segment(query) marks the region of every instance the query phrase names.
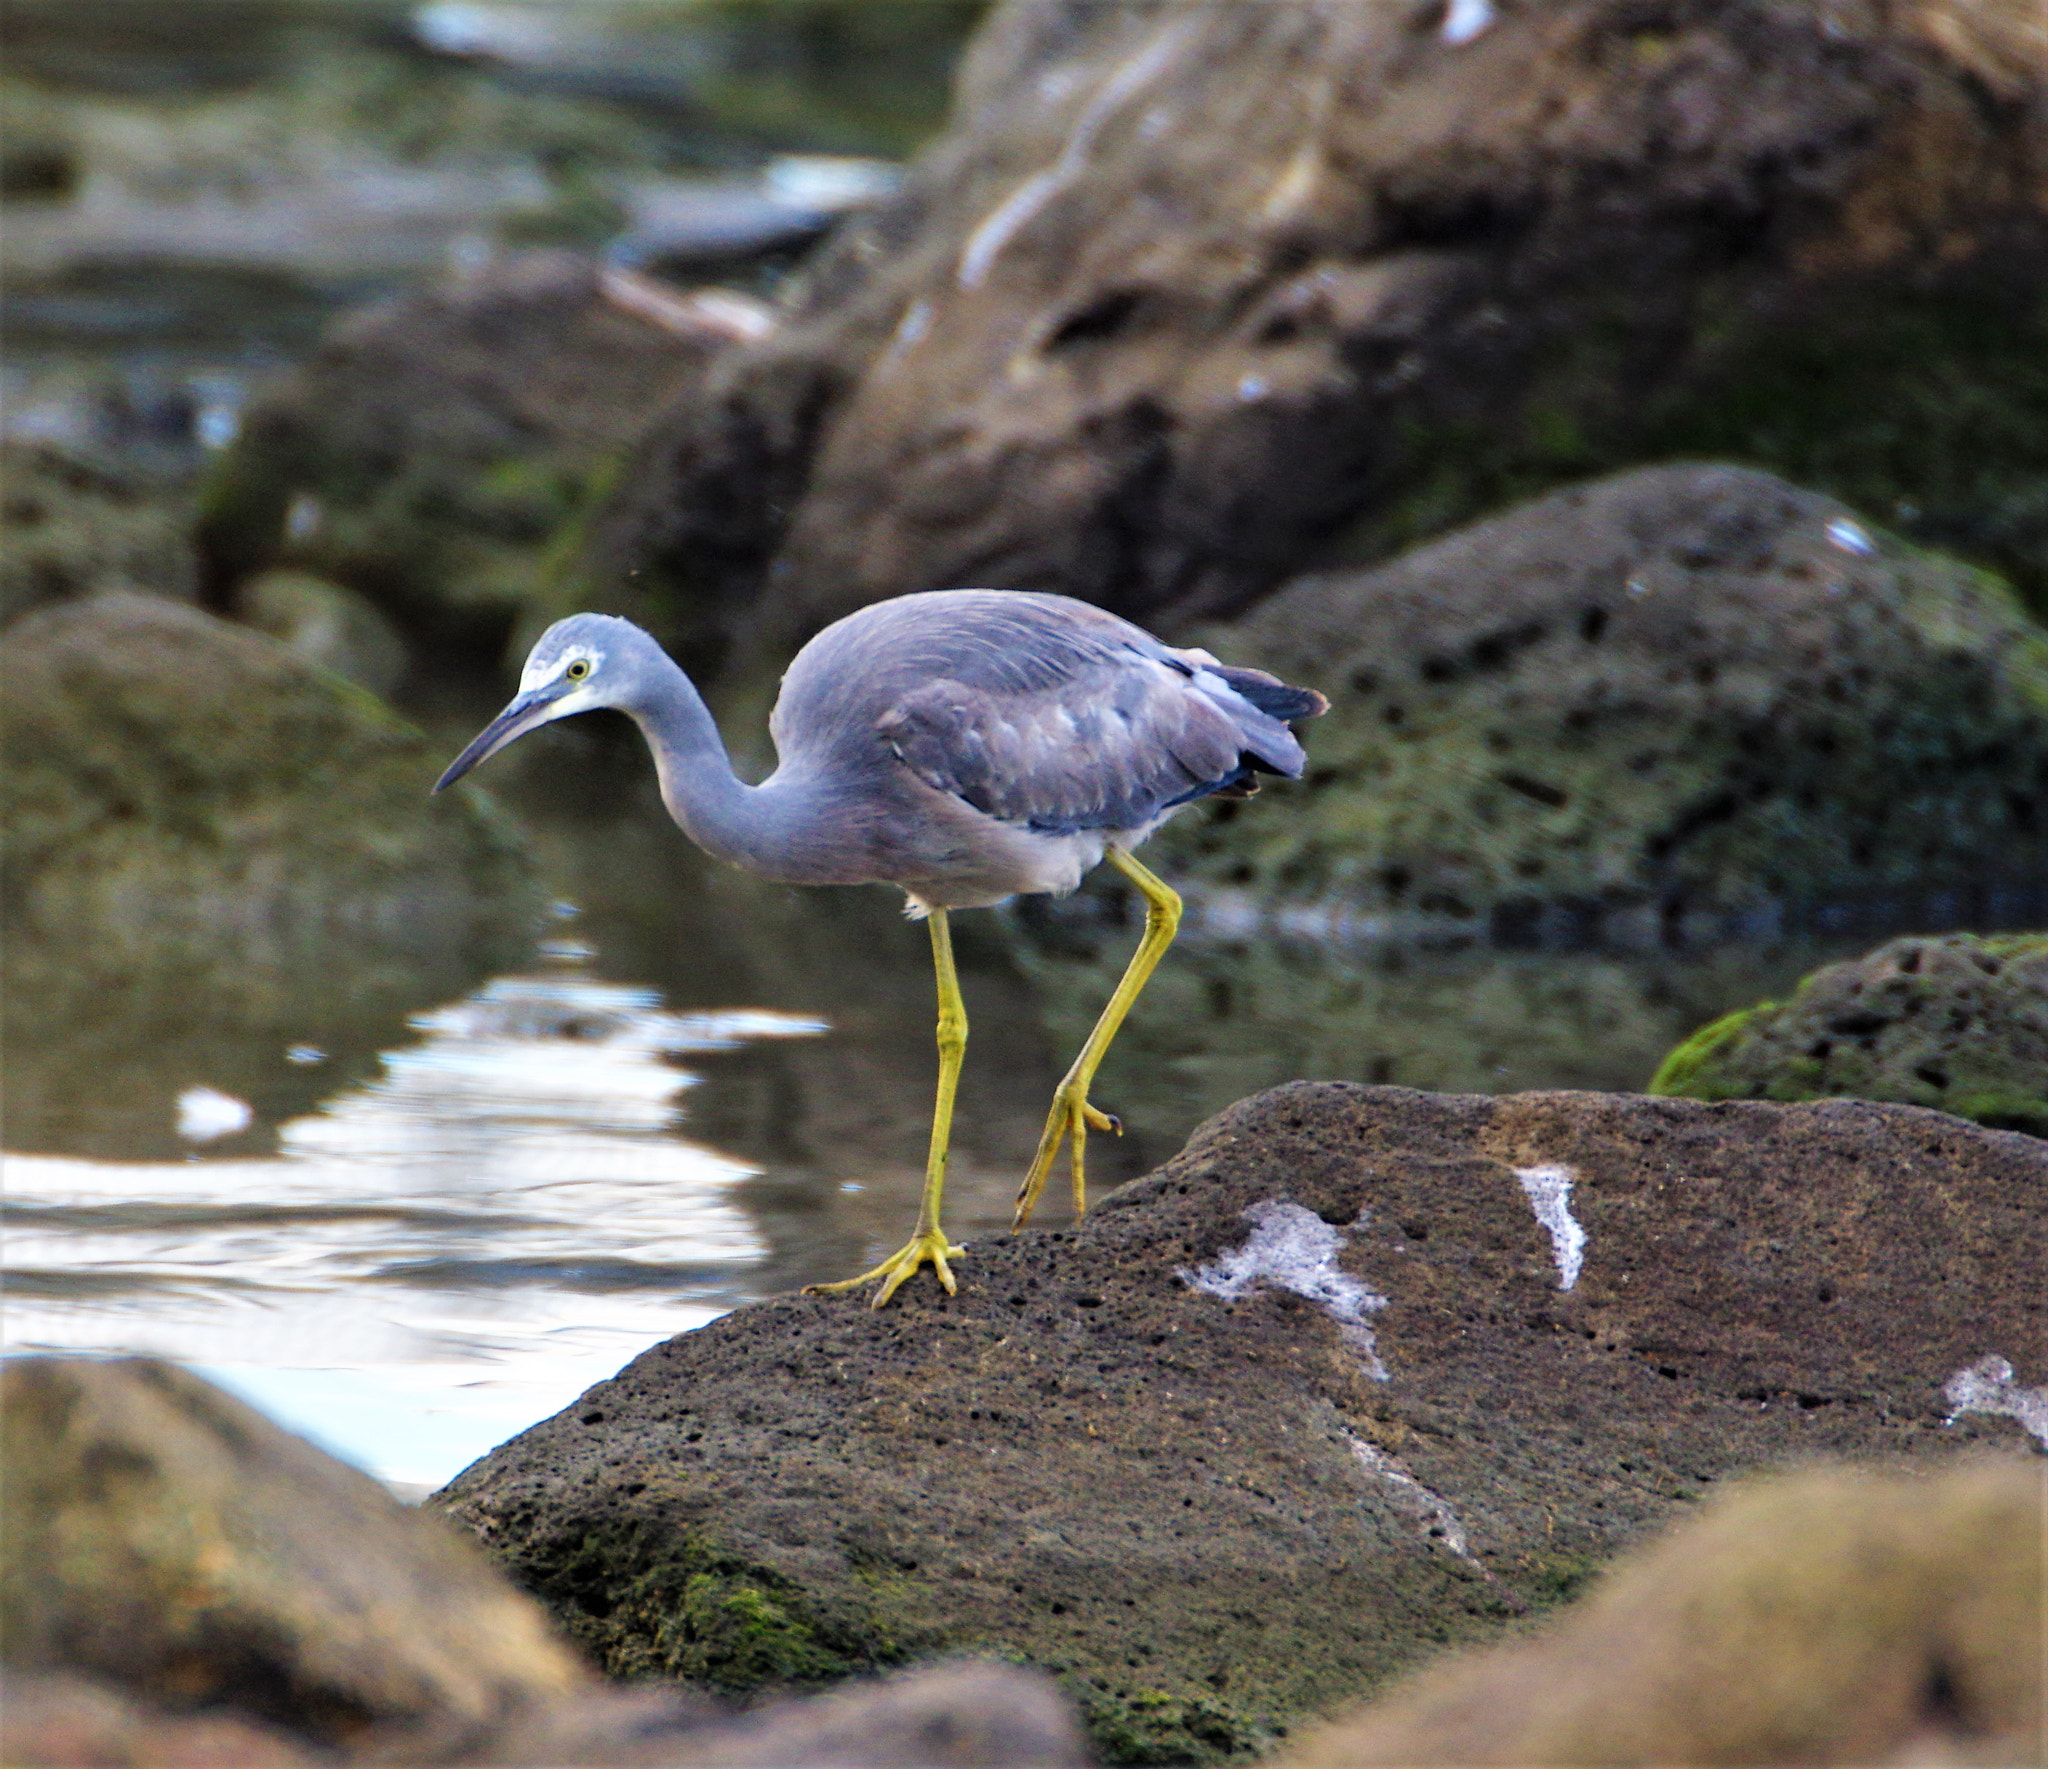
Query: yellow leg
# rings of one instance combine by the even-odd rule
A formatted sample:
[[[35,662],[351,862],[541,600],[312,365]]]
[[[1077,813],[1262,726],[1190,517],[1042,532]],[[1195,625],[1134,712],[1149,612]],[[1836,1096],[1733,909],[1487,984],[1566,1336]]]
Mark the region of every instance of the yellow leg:
[[[854,1289],[880,1278],[883,1282],[871,1305],[877,1310],[885,1306],[898,1288],[929,1260],[946,1292],[955,1294],[956,1284],[947,1259],[964,1254],[964,1247],[950,1244],[940,1226],[940,1213],[955,1097],[967,1039],[967,1020],[952,953],[947,911],[934,907],[929,918],[937,982],[939,1078],[922,1202],[915,1235],[905,1247],[875,1268],[853,1279],[807,1287],[806,1293],[833,1293]]]
[[[1013,1230],[1027,1223],[1063,1145],[1070,1146],[1075,1216],[1079,1217],[1086,1208],[1084,1153],[1088,1129],[1122,1132],[1118,1120],[1090,1105],[1087,1095],[1097,1069],[1130,1010],[1175,936],[1183,907],[1179,895],[1127,853],[1111,847],[1105,857],[1136,885],[1147,901],[1146,923],[1142,939],[1114,994],[1057,1091],[1036,1154],[1018,1195]]]

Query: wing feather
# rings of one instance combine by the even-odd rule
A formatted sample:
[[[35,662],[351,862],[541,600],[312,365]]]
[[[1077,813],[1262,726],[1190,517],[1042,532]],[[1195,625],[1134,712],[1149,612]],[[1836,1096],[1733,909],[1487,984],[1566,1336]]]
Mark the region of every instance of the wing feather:
[[[1175,805],[1218,791],[1242,791],[1251,771],[1297,774],[1305,758],[1284,718],[1321,710],[1320,696],[1219,664],[1204,652],[1175,650],[1109,612],[1058,596],[990,591],[948,591],[902,597],[861,610],[821,634],[792,665],[776,714],[778,746],[805,733],[862,732],[923,782],[1003,821],[1048,833],[1143,829]]]

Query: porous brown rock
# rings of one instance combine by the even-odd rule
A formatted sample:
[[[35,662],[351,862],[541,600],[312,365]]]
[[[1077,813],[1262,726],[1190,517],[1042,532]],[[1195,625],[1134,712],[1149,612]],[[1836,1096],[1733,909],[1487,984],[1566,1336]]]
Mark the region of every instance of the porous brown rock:
[[[1743,1470],[1822,1455],[1941,1465],[1965,1447],[2028,1457],[2042,1371],[2042,1144],[1912,1108],[1841,1102],[1781,1107],[1558,1093],[1489,1098],[1303,1082],[1256,1096],[1215,1118],[1160,1172],[1113,1193],[1075,1229],[973,1242],[951,1299],[925,1279],[877,1314],[856,1298],[788,1298],[751,1306],[661,1346],[466,1471],[438,1497],[612,1674],[730,1691],[817,1683],[946,1650],[992,1651],[1059,1672],[1107,1761],[1216,1761],[1253,1755],[1446,1644],[1477,1641],[1576,1590],[1595,1568]]]
[[[1287,1752],[1277,1769],[1370,1769],[1376,1765],[2019,1764],[2044,1760],[2048,1491],[2039,1468],[2007,1465],[1964,1468],[1933,1479],[1887,1478],[1836,1468],[1745,1485],[1660,1541],[1625,1558],[1535,1641],[1452,1659]]]
[[[772,665],[822,623],[887,594],[968,584],[1073,593],[1168,630],[1237,611],[1318,558],[1374,559],[1529,491],[1636,460],[1731,452],[1884,509],[2048,592],[2039,286],[2048,257],[2048,45],[2030,0],[1932,0],[1906,7],[1761,0],[1644,9],[1628,0],[1525,6],[1188,6],[1013,0],[991,13],[962,64],[953,124],[894,203],[848,227],[808,269],[775,337],[724,362],[659,427],[591,534],[580,594],[649,622],[700,671],[732,655]]]
[[[1956,935],[1895,939],[1861,958],[1826,966],[1802,981],[1790,999],[1737,1010],[1701,1028],[1668,1055],[1649,1085],[1652,1093],[1708,1099],[1858,1097],[1927,1105],[2002,1128],[2048,1137],[2048,934]]]
[[[1534,944],[1600,935],[1651,945],[1676,937],[1776,933],[1846,909],[1899,919],[1987,914],[1995,927],[2048,888],[2048,639],[1994,579],[1901,543],[1855,510],[1766,474],[1729,466],[1648,466],[1545,496],[1373,569],[1294,580],[1227,632],[1228,655],[1324,690],[1332,710],[1303,731],[1311,760],[1303,784],[1173,824],[1156,844],[1160,867],[1208,892],[1321,909],[1330,931],[1393,925]]]

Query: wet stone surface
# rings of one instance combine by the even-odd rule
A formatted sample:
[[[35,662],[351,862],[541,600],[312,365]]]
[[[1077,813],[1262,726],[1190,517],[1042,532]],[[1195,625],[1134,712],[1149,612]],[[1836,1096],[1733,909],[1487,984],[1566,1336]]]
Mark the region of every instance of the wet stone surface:
[[[466,1472],[438,1497],[612,1674],[730,1689],[813,1683],[955,1647],[993,1649],[1061,1673],[1109,1761],[1220,1760],[1256,1751],[1442,1645],[1480,1639],[1574,1591],[1600,1563],[1737,1471],[1823,1453],[1923,1462],[1973,1447],[2028,1454],[2026,1428],[2009,1412],[1957,1410],[1943,1384],[1991,1354],[2009,1358],[2021,1386],[2042,1380],[2040,1201],[2048,1159],[2038,1142],[1920,1110],[1849,1103],[1714,1106],[1607,1095],[1432,1096],[1391,1088],[1295,1084],[1232,1107],[1159,1172],[1109,1197],[1079,1229],[974,1243],[953,1300],[920,1283],[880,1315],[842,1298],[768,1301],[662,1345]]]

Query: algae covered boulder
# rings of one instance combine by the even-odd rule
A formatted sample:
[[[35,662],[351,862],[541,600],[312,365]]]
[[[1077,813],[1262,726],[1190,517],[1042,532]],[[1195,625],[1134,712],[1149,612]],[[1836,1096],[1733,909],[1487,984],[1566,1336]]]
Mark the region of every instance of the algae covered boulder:
[[[1074,1229],[975,1240],[957,1265],[958,1295],[914,1284],[878,1313],[860,1299],[791,1296],[746,1307],[661,1345],[461,1474],[434,1502],[461,1520],[612,1674],[740,1691],[825,1681],[953,1650],[991,1652],[1060,1673],[1107,1762],[1245,1760],[1447,1644],[1481,1641],[1573,1592],[1600,1563],[1751,1467],[1827,1454],[1939,1465],[1965,1449],[2030,1461],[2044,1355],[2037,1292],[2048,1147],[1910,1108],[1850,1102],[1716,1105],[1600,1094],[1430,1095],[1397,1088],[1293,1084],[1233,1106],[1156,1173],[1110,1194]]]
[[[1284,1769],[1366,1769],[1373,1765],[1788,1764],[2017,1764],[2043,1761],[2048,1585],[2048,1486],[2039,1467],[1982,1465],[1926,1479],[1831,1468],[1742,1486],[1659,1542],[1618,1561],[1591,1595],[1562,1614],[1534,1641],[1449,1660],[1285,1754]]]
[[[1960,935],[1895,939],[1859,959],[1829,965],[1803,980],[1788,1001],[1765,1001],[1714,1020],[1668,1054],[1648,1086],[1651,1093],[1705,1099],[1804,1099],[1849,1096],[1930,1106],[1997,1127],[2048,1136],[2048,934]]]
[[[1307,733],[1310,767],[1302,786],[1171,826],[1158,844],[1164,865],[1210,891],[1319,905],[1331,927],[1405,925],[1531,941],[1596,932],[1644,939],[1795,926],[1831,905],[1921,905],[1938,893],[1997,912],[2048,880],[2048,638],[1993,579],[1897,542],[1837,502],[1752,470],[1722,466],[1648,467],[1547,496],[1376,569],[1299,578],[1211,644],[1327,692],[1332,710]]]
[[[269,639],[168,601],[117,593],[35,612],[9,630],[1,809],[8,835],[3,879],[15,945],[48,941],[91,970],[120,948],[182,942],[256,961],[265,949],[341,932],[356,940],[507,953],[526,945],[537,891],[521,839],[481,792],[428,799],[439,759],[424,737],[369,694],[302,661]]]
[[[849,226],[806,268],[775,337],[723,364],[635,466],[585,555],[592,598],[677,618],[673,639],[717,655],[695,623],[725,627],[749,673],[854,606],[896,593],[974,583],[1075,594],[1169,630],[1237,612],[1316,560],[1372,560],[1538,489],[1643,460],[1730,453],[1863,504],[2048,596],[2048,309],[2048,138],[2038,124],[2048,70],[2026,0],[1944,0],[1904,10],[1771,0],[1647,11],[1630,0],[1563,0],[1539,7],[1197,6],[1013,0],[992,10],[962,62],[954,119],[894,202]]]
[[[196,568],[190,535],[190,496],[181,489],[154,483],[147,476],[40,442],[0,441],[0,512],[7,542],[0,554],[0,626],[38,606],[107,591],[137,591],[189,602],[195,594]]]
[[[547,546],[637,428],[691,384],[713,354],[766,325],[760,306],[737,295],[696,296],[567,251],[529,251],[341,318],[308,361],[256,399],[204,490],[200,535],[206,600],[221,611],[238,611],[243,582],[270,566],[286,565],[358,591],[403,628],[430,644],[496,651],[547,574]]]

